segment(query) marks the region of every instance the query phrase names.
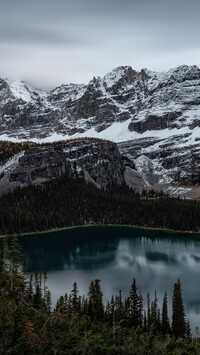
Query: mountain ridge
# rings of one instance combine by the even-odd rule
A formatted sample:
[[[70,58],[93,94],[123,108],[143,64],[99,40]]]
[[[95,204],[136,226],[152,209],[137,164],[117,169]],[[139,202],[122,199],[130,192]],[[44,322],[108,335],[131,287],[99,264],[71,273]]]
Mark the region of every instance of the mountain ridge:
[[[200,180],[200,148],[199,144],[200,136],[199,132],[200,122],[200,69],[195,65],[191,66],[184,65],[159,73],[144,69],[138,72],[133,70],[131,66],[122,66],[116,68],[102,78],[96,76],[87,84],[64,84],[48,93],[33,88],[24,83],[11,82],[0,79],[0,139],[6,139],[15,141],[28,140],[39,142],[44,142],[81,137],[94,137],[109,140],[117,143],[121,154],[126,156],[133,161],[139,174],[144,178],[145,185],[157,188],[170,184],[179,183],[184,184],[189,181],[193,184],[198,184]]]
[[[72,84],[62,85],[47,93],[22,82],[11,82],[0,79],[0,116],[1,120],[0,133],[12,138],[24,139],[31,138],[40,139],[50,138],[52,131],[63,136],[61,137],[80,135],[86,132],[90,135],[89,129],[93,128],[97,135],[116,122],[121,123],[127,121],[129,132],[134,132],[140,134],[152,129],[180,128],[180,119],[174,125],[173,118],[180,118],[182,111],[186,111],[188,106],[200,104],[199,86],[200,78],[200,69],[196,66],[188,66],[184,65],[165,72],[158,73],[143,69],[139,72],[134,71],[130,66],[118,67],[101,79],[100,77],[94,78],[87,85],[81,84]],[[154,125],[148,123],[148,118],[152,109],[158,118],[165,113],[166,117],[162,125],[159,119],[154,119]],[[37,131],[37,122],[42,126],[49,125],[50,131],[43,130],[42,134]],[[117,137],[111,136],[111,140],[118,141],[129,140],[129,137]],[[12,133],[13,125],[18,130]],[[198,122],[192,122],[194,126]]]

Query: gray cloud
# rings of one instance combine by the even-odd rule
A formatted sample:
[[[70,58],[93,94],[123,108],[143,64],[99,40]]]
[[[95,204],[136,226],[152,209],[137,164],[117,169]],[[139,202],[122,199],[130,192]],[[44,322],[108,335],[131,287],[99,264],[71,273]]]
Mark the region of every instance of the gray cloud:
[[[42,28],[30,26],[25,26],[21,24],[15,27],[10,28],[9,24],[4,26],[4,30],[0,32],[0,42],[4,42],[9,43],[9,42],[28,43],[42,43],[46,45],[53,44],[60,44],[81,45],[83,41],[83,39],[79,37],[72,33],[63,33],[60,31],[55,31],[50,28]]]
[[[122,0],[33,0],[0,0],[0,46],[1,50],[0,63],[0,76],[21,79],[32,82],[42,87],[51,88],[63,82],[87,82],[94,75],[102,75],[116,66],[130,64],[137,70],[146,67],[153,70],[167,70],[175,66],[183,64],[195,64],[200,65],[200,41],[199,37],[200,27],[199,21],[200,5],[199,0]]]

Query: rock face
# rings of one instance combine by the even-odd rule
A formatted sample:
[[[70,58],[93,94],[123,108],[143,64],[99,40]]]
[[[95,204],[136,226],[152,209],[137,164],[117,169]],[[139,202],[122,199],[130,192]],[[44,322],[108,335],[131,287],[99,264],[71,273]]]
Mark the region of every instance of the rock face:
[[[18,164],[14,170],[10,172],[9,182],[19,182],[23,184],[28,184],[36,182],[40,182],[52,179],[60,176],[66,174],[71,174],[70,166],[67,162],[64,154],[62,150],[53,148],[55,147],[37,147],[32,149],[25,152],[24,155],[19,158]]]
[[[1,192],[19,186],[25,186],[31,184],[39,184],[46,181],[66,175],[73,177],[84,177],[86,181],[92,182],[99,188],[101,187],[106,188],[112,185],[121,185],[125,180],[126,169],[133,170],[134,166],[131,161],[124,160],[119,151],[116,144],[108,141],[92,139],[82,139],[73,141],[65,142],[57,144],[39,145],[12,157],[1,169],[2,174],[0,181],[0,188]]]
[[[184,65],[163,73],[158,73],[143,69],[139,72],[133,70],[130,66],[118,67],[102,78],[98,77],[91,80],[88,85],[81,85],[75,84],[63,85],[48,93],[37,90],[21,82],[10,82],[6,80],[0,80],[0,139],[8,139],[50,141],[80,137],[93,137],[106,139],[117,143],[121,154],[128,159],[129,164],[134,164],[139,174],[139,182],[141,183],[140,177],[143,176],[143,186],[163,186],[175,183],[184,183],[188,180],[194,184],[200,182],[200,69],[196,66],[188,66]],[[127,183],[134,186],[136,175],[129,172],[127,176]],[[63,162],[58,170],[63,171],[71,168]],[[52,158],[56,160],[56,152],[51,152]],[[33,179],[34,174],[28,177],[25,179]],[[96,175],[94,181],[99,184],[97,176]]]
[[[89,129],[93,129],[94,135],[103,132],[102,136],[108,133],[104,130],[113,124],[126,122],[129,135],[133,138],[133,133],[143,134],[148,131],[173,130],[179,130],[185,127],[188,132],[200,126],[199,110],[200,104],[200,69],[196,66],[182,66],[165,73],[152,72],[145,69],[138,72],[128,67],[118,67],[101,79],[100,77],[92,79],[87,86],[75,84],[63,85],[53,90],[49,94],[33,88],[21,82],[10,82],[6,80],[0,80],[0,134],[19,139],[46,138],[56,134],[62,136],[86,133],[90,134]],[[117,132],[110,132],[110,139],[120,141],[126,137],[125,132],[119,137],[120,125]]]

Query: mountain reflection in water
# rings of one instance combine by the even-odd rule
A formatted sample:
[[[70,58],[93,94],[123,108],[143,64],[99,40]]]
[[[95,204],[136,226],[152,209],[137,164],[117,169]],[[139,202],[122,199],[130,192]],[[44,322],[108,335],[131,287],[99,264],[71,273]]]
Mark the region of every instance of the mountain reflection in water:
[[[101,279],[105,302],[111,298],[112,294],[116,294],[121,289],[124,296],[128,295],[133,278],[136,278],[137,284],[141,290],[145,301],[147,292],[153,297],[156,288],[160,306],[165,292],[167,290],[169,310],[171,306],[173,284],[180,278],[183,288],[184,304],[193,329],[200,324],[200,288],[199,284],[200,276],[200,239],[192,239],[192,235],[187,237],[179,234],[125,227],[85,227],[29,236],[20,237],[24,257],[26,258],[28,272],[42,271],[46,270],[48,274],[48,286],[52,294],[53,305],[61,294],[71,291],[73,282],[77,281],[80,294],[87,294],[90,281],[96,278]]]

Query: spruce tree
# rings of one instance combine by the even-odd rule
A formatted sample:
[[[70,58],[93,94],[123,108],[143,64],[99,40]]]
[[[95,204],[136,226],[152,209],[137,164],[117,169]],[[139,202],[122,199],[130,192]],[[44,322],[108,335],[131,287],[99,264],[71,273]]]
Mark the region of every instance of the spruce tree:
[[[147,331],[150,332],[151,328],[151,309],[150,304],[151,300],[150,299],[150,295],[148,291],[147,296],[147,314],[146,321],[147,327]]]
[[[188,340],[191,340],[192,339],[191,330],[189,319],[186,321],[186,336]]]
[[[74,312],[80,313],[80,300],[78,294],[79,293],[77,284],[78,283],[74,282],[72,291],[71,292],[71,310]]]
[[[155,294],[154,301],[151,302],[150,317],[150,321],[151,329],[154,333],[155,334],[161,330],[160,312],[158,305],[157,293],[155,289]]]
[[[129,313],[130,321],[130,325],[134,327],[135,328],[142,328],[142,320],[143,322],[142,315],[142,310],[143,308],[142,303],[142,299],[141,295],[140,295],[136,284],[136,280],[134,279],[132,284],[131,289],[129,296],[129,309],[130,309]]]
[[[173,295],[172,306],[172,333],[175,338],[182,338],[186,336],[186,327],[185,312],[183,302],[182,293],[182,289],[180,280],[178,278],[178,280],[174,285]]]
[[[51,293],[50,290],[46,289],[45,300],[46,307],[50,314],[51,311],[51,307],[52,303]]]
[[[111,301],[107,303],[106,309],[105,313],[106,319],[110,324],[113,324],[115,322],[116,310],[116,301],[113,295],[112,294]]]
[[[168,315],[168,306],[167,293],[165,292],[163,300],[162,313],[162,325],[161,323],[162,333],[164,335],[166,335],[170,333],[170,325]]]
[[[122,292],[120,289],[118,295],[117,294],[115,298],[116,310],[115,312],[116,316],[116,320],[119,321],[123,320],[124,316],[124,307],[122,299]]]
[[[103,295],[100,284],[100,280],[98,278],[90,283],[88,295],[89,296],[88,307],[88,313],[92,320],[93,319],[102,320],[104,317],[104,310],[103,299]]]

